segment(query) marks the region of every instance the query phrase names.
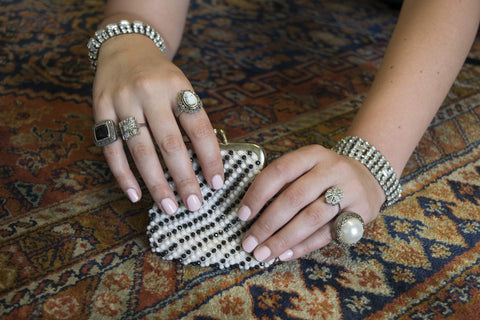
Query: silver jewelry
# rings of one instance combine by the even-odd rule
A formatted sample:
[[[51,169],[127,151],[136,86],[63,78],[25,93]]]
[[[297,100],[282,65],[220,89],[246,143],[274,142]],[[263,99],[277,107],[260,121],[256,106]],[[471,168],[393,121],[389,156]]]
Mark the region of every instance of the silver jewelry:
[[[135,117],[131,116],[131,117],[125,119],[119,122],[119,129],[122,136],[122,139],[126,141],[140,133],[139,130],[140,127],[146,126],[146,124],[144,123],[138,123]]]
[[[365,227],[364,222],[361,216],[353,212],[342,212],[336,219],[333,226],[333,234],[334,240],[338,243],[343,246],[350,246],[356,244],[362,238],[364,231]]]
[[[111,120],[105,120],[98,122],[94,125],[92,129],[93,137],[95,145],[99,147],[103,147],[116,141],[118,137],[117,133],[117,129],[115,123]]]
[[[195,113],[199,111],[203,106],[203,104],[201,100],[198,95],[194,92],[190,90],[183,90],[179,93],[178,98],[178,102],[177,107],[175,111],[175,116],[177,117],[183,112],[191,113]]]
[[[344,193],[342,189],[334,187],[328,189],[325,193],[325,202],[333,206],[338,205],[338,213],[339,211],[340,213],[341,209],[340,203],[344,196]]]
[[[88,56],[90,61],[91,66],[94,72],[96,71],[98,55],[101,46],[104,42],[113,37],[124,34],[130,34],[132,33],[144,35],[151,39],[161,52],[165,54],[166,51],[165,42],[161,35],[150,26],[140,21],[134,21],[131,23],[126,20],[122,20],[117,24],[108,24],[105,29],[99,29],[92,38],[89,39],[87,46],[89,50]]]
[[[356,159],[366,166],[379,183],[386,195],[386,200],[381,208],[385,208],[395,203],[401,196],[402,188],[394,170],[390,163],[386,159],[375,147],[368,142],[356,136],[347,136],[339,141],[333,149],[336,153]]]

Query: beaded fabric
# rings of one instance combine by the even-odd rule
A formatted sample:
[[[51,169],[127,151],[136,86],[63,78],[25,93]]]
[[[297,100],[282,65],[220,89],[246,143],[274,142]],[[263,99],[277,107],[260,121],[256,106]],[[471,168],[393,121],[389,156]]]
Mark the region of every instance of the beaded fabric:
[[[165,215],[155,204],[149,212],[150,223],[147,228],[147,233],[152,251],[158,253],[163,259],[179,261],[184,264],[194,264],[202,266],[212,266],[222,269],[230,267],[237,267],[241,269],[261,268],[271,265],[274,260],[264,263],[257,262],[253,255],[242,250],[241,245],[244,235],[253,221],[244,222],[237,217],[238,206],[246,191],[255,177],[263,167],[265,162],[265,157],[263,149],[257,145],[244,143],[219,144],[224,164],[225,185],[219,190],[211,189],[203,176],[196,155],[189,149],[193,167],[203,195],[203,205],[197,212],[190,212],[182,203],[177,193],[175,183],[167,171],[165,175],[177,198],[179,208],[176,214],[172,216]]]

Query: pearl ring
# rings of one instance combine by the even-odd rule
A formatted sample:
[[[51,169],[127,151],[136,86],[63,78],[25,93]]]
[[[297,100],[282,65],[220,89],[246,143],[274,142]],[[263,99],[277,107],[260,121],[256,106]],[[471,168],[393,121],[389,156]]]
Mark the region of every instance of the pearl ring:
[[[342,212],[336,219],[333,226],[333,234],[334,240],[338,242],[341,246],[350,246],[356,244],[362,238],[364,231],[365,227],[364,222],[361,216],[353,212]]]

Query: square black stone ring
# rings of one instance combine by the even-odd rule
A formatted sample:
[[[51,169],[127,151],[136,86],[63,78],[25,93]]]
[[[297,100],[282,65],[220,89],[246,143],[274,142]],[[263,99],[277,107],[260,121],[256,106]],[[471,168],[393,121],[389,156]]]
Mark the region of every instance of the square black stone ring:
[[[103,147],[114,142],[118,139],[117,129],[115,123],[111,120],[104,120],[96,123],[93,127],[93,137],[95,145],[99,147]]]

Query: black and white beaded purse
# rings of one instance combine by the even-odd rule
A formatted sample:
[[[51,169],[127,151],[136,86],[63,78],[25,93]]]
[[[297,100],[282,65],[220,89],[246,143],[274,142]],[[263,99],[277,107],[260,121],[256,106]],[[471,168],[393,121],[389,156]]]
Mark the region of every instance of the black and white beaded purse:
[[[179,261],[184,264],[195,264],[201,266],[210,266],[220,268],[237,267],[242,269],[261,268],[271,265],[275,260],[264,263],[257,262],[253,255],[242,250],[241,245],[245,233],[253,221],[244,222],[237,217],[238,206],[243,196],[257,174],[261,171],[265,164],[265,152],[259,145],[248,143],[229,143],[223,131],[218,130],[217,135],[221,138],[220,149],[224,164],[224,186],[218,190],[211,189],[203,176],[199,163],[193,151],[189,150],[193,166],[203,197],[202,207],[196,212],[189,211],[183,204],[177,194],[177,200],[179,208],[174,216],[165,215],[155,204],[149,211],[150,222],[147,228],[147,233],[152,251],[158,253],[163,259]],[[174,192],[177,187],[167,171],[165,175]]]

